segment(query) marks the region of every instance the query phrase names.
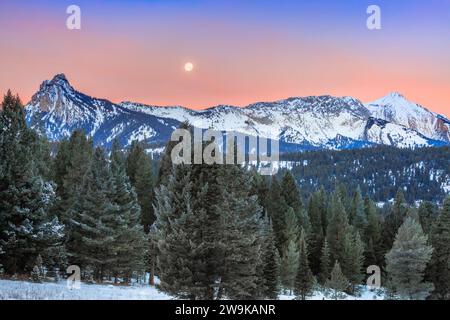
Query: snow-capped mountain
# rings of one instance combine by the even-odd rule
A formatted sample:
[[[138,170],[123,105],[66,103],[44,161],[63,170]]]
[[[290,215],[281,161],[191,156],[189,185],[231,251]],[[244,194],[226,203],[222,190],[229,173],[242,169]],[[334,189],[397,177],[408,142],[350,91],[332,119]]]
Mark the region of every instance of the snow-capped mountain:
[[[109,146],[116,137],[123,146],[127,146],[134,140],[145,140],[157,144],[165,144],[174,128],[180,126],[178,121],[133,111],[112,103],[107,100],[93,98],[77,91],[71,86],[63,74],[58,74],[50,81],[44,81],[41,85],[39,90],[25,108],[27,123],[33,128],[53,141],[69,137],[72,131],[76,129],[83,129],[88,135],[92,137],[96,145]]]
[[[199,128],[238,132],[248,135],[280,140],[281,151],[294,151],[317,149],[343,149],[356,148],[379,144],[391,145],[399,147],[413,147],[445,144],[449,142],[449,125],[450,121],[429,111],[422,107],[408,102],[401,96],[391,95],[370,104],[364,105],[359,100],[349,97],[315,96],[300,98],[292,98],[271,102],[256,103],[243,108],[223,105],[203,110],[193,110],[179,106],[169,107],[152,106],[130,102],[115,104],[107,100],[93,98],[77,91],[71,86],[63,74],[55,76],[51,81],[44,81],[39,90],[26,107],[27,121],[31,126],[52,140],[59,140],[69,136],[74,129],[81,128],[94,139],[94,143],[108,147],[114,138],[118,138],[122,145],[126,147],[135,139],[144,140],[159,147],[168,140],[173,130],[184,120]]]
[[[409,101],[401,94],[394,92],[382,98],[370,103],[365,104],[366,108],[370,111],[373,117],[385,120],[396,124],[401,125],[421,133],[426,136],[435,140],[450,141],[450,124],[449,120],[442,116],[432,112],[420,105]]]

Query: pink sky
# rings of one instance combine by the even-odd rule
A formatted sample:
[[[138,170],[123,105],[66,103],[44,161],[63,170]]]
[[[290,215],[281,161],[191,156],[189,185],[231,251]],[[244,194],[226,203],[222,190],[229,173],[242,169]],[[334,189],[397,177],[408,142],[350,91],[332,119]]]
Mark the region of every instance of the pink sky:
[[[243,106],[258,101],[271,101],[289,97],[328,94],[339,96],[353,96],[366,103],[397,90],[409,99],[439,113],[450,116],[450,41],[443,42],[443,32],[433,32],[423,28],[416,32],[410,28],[400,29],[394,36],[389,30],[371,33],[363,27],[352,35],[347,31],[353,26],[342,26],[311,32],[293,32],[290,26],[263,24],[255,26],[240,19],[231,20],[230,17],[208,18],[197,12],[189,12],[184,15],[175,14],[167,21],[164,11],[150,19],[115,20],[109,23],[102,19],[90,20],[87,12],[80,31],[70,31],[65,28],[65,13],[57,14],[53,11],[15,12],[15,19],[0,19],[0,92],[5,92],[9,88],[18,93],[24,102],[28,102],[43,80],[50,79],[57,73],[64,73],[76,89],[87,94],[117,102],[126,100],[158,105],[181,105],[197,109],[222,104]],[[184,63],[189,61],[195,65],[194,72],[186,73],[183,69]]]

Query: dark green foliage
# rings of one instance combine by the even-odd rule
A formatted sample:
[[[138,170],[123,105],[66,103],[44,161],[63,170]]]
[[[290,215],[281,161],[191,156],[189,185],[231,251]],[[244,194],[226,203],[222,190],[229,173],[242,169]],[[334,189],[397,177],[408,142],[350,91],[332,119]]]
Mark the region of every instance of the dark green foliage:
[[[450,177],[450,167],[447,162],[450,157],[450,147],[430,148],[403,149],[387,146],[376,146],[378,147],[338,151],[326,150],[282,155],[281,160],[296,161],[291,172],[300,188],[301,195],[304,199],[317,190],[318,186],[324,186],[326,192],[331,193],[335,188],[337,182],[345,184],[348,190],[355,190],[359,184],[363,195],[367,195],[376,202],[385,202],[395,197],[398,189],[406,188],[405,195],[408,203],[412,203],[416,200],[425,200],[435,202],[442,202],[446,195],[442,187],[443,183]],[[279,176],[284,175],[284,170],[280,170]],[[432,174],[435,172],[442,172],[442,174]]]
[[[263,226],[262,209],[258,204],[256,196],[251,196],[251,175],[237,166],[201,165],[176,165],[169,177],[162,179],[168,183],[160,185],[156,192],[155,212],[157,217],[156,224],[156,239],[158,247],[158,275],[161,280],[160,289],[180,298],[197,299],[214,299],[224,297],[247,299],[256,298],[262,290],[258,287],[263,243],[261,233]]]
[[[85,175],[83,183],[75,204],[71,212],[71,216],[70,223],[72,232],[68,244],[69,253],[71,254],[73,263],[79,265],[82,269],[88,267],[92,267],[94,271],[94,278],[101,282],[106,275],[108,270],[112,269],[116,261],[116,253],[115,240],[118,222],[117,208],[112,199],[113,189],[113,178],[106,158],[102,149],[96,148],[90,167]]]
[[[279,290],[279,267],[280,259],[275,244],[274,234],[272,224],[268,218],[266,218],[264,228],[263,230],[264,240],[262,251],[262,264],[263,262],[262,277],[263,281],[262,288],[263,293],[262,296],[269,299],[277,299]]]
[[[288,207],[282,195],[281,188],[277,179],[274,176],[271,182],[269,197],[267,206],[267,212],[269,217],[272,221],[275,235],[276,246],[281,254],[284,249],[283,245],[289,241],[285,238],[286,220],[285,220]]]
[[[424,272],[431,257],[433,248],[427,244],[428,240],[421,227],[419,222],[411,217],[407,217],[405,221],[400,227],[397,234],[392,248],[386,255],[386,269],[388,277],[389,289],[402,299],[425,299],[433,288],[433,284],[423,282],[424,276]]]
[[[57,186],[56,192],[58,199],[53,211],[65,225],[69,225],[70,213],[76,202],[86,173],[89,168],[91,162],[93,151],[93,145],[92,141],[88,139],[82,130],[75,130],[72,134],[69,140],[64,140],[60,142],[56,156],[53,163],[53,179]],[[67,232],[69,236],[71,231],[69,226]]]
[[[113,188],[111,198],[116,207],[114,226],[115,239],[114,243],[116,259],[113,267],[115,276],[121,276],[128,282],[134,270],[141,273],[145,271],[145,264],[146,248],[148,244],[144,229],[141,223],[141,211],[136,194],[133,189],[125,170],[125,158],[122,152],[119,150],[117,141],[114,142],[110,159]]]
[[[340,261],[344,262],[347,258],[347,248],[349,237],[350,228],[346,212],[341,200],[339,192],[334,192],[331,199],[330,208],[330,221],[328,225],[327,235],[327,239],[330,249],[331,261]]]
[[[405,201],[404,193],[399,189],[395,198],[394,203],[384,221],[382,231],[382,245],[384,253],[385,253],[391,249],[398,230],[403,223],[408,211],[408,207]]]
[[[299,220],[302,208],[302,202],[300,197],[300,193],[297,185],[292,174],[288,171],[286,171],[281,181],[280,185],[281,191],[281,195],[284,199],[287,206],[293,208],[298,220]]]
[[[432,298],[443,299],[450,299],[450,197],[447,197],[437,220],[432,229],[431,236],[431,243],[434,249],[432,256],[432,258],[428,272],[428,277],[433,281],[435,288],[432,294]]]
[[[330,279],[326,280],[325,286],[327,289],[327,295],[333,299],[336,300],[345,298],[345,294],[343,292],[347,290],[349,283],[348,281],[342,272],[340,265],[338,261],[336,261],[333,268],[331,272]]]
[[[347,278],[350,283],[350,292],[355,293],[357,286],[362,284],[362,280],[364,279],[364,272],[363,268],[364,264],[364,245],[358,232],[356,234],[352,235],[348,241],[347,250],[347,259],[345,267]]]
[[[364,201],[364,209],[367,219],[368,224],[364,233],[363,238],[366,244],[365,257],[366,266],[375,265],[381,265],[383,261],[383,250],[381,246],[381,227],[380,215],[377,210],[376,206],[370,198],[366,197]]]
[[[320,263],[320,267],[319,280],[321,284],[325,284],[328,279],[330,278],[331,270],[331,264],[330,247],[329,249],[328,243],[325,238],[321,254]]]
[[[54,185],[43,177],[45,165],[43,163],[47,157],[44,155],[45,143],[36,133],[26,127],[23,108],[19,98],[13,96],[9,90],[2,103],[3,109],[0,114],[0,243],[3,253],[0,257],[0,263],[3,267],[5,272],[11,274],[31,271],[38,255],[42,257],[44,264],[50,266],[64,264],[64,249],[62,245],[62,240],[64,236],[64,227],[60,223],[57,218],[48,213],[55,200]],[[55,261],[57,257],[62,258]]]
[[[132,185],[136,192],[141,210],[142,224],[146,233],[148,233],[151,226],[155,220],[152,203],[154,198],[153,189],[154,185],[152,171],[152,162],[150,156],[147,155],[142,145],[135,141],[132,143],[126,159],[126,171]]]
[[[437,210],[435,206],[430,202],[426,201],[421,203],[418,209],[419,220],[423,229],[423,230],[427,236],[430,236],[434,222],[436,221],[437,215]]]
[[[368,224],[366,213],[364,210],[364,203],[359,185],[354,194],[353,198],[351,202],[349,213],[349,223],[355,227],[361,234],[363,234]]]
[[[295,281],[295,293],[298,299],[304,300],[311,295],[314,283],[314,278],[312,273],[309,267],[307,246],[305,238],[305,233],[303,229],[302,229],[300,238],[299,243],[299,261],[297,273]]]
[[[327,209],[325,195],[323,189],[313,193],[309,199],[308,206],[308,211],[309,221],[311,226],[308,238],[309,245],[310,251],[310,261],[311,269],[315,275],[320,272],[320,258],[324,240],[325,239],[326,231],[325,227],[327,223],[326,224]]]

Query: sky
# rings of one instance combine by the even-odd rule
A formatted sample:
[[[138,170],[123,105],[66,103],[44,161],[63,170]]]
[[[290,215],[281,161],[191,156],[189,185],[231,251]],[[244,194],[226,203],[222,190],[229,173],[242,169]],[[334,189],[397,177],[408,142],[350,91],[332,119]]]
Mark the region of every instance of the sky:
[[[130,0],[126,1],[46,0],[0,0],[0,95],[9,88],[18,93],[24,102],[28,102],[43,80],[50,79],[56,74],[64,73],[72,85],[81,92],[115,102],[130,101],[156,105],[180,105],[197,109],[223,104],[242,106],[259,101],[271,101],[296,96],[322,95],[353,96],[365,102],[372,101],[394,91],[398,92],[436,112],[450,116],[450,0],[291,0]],[[70,30],[66,27],[67,7],[74,4],[81,8],[81,30]],[[374,4],[381,8],[381,30],[370,30],[366,27],[367,7]],[[192,72],[186,72],[183,67],[188,61],[194,65]]]

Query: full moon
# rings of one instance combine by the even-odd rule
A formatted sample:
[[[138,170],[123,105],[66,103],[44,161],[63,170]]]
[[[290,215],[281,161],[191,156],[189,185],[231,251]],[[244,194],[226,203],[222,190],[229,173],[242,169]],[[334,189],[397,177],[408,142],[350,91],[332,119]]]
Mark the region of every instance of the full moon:
[[[193,71],[194,67],[194,66],[191,62],[187,62],[184,66],[184,70],[187,72],[189,72]]]

